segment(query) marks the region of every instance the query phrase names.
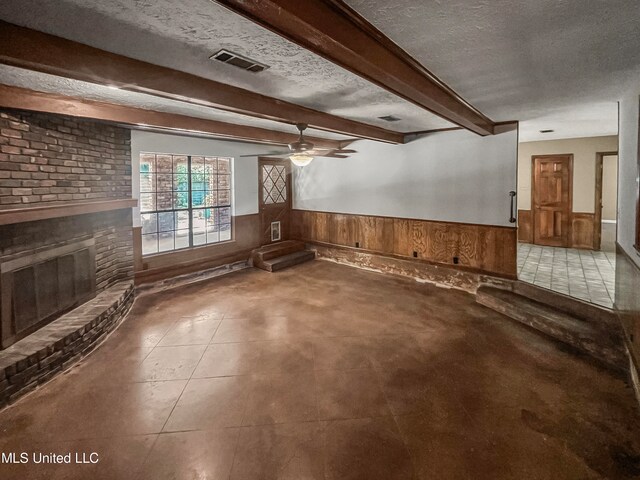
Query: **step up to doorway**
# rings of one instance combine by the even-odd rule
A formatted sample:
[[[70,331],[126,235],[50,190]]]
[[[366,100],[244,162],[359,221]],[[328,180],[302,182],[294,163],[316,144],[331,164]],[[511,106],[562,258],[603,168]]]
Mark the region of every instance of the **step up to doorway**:
[[[609,326],[612,328],[619,328],[619,322],[617,316],[613,310],[590,303],[544,288],[525,282],[519,281],[515,281],[512,288],[513,292],[543,304],[551,305],[556,309],[575,317],[597,325],[601,327]]]
[[[492,287],[483,286],[478,289],[476,297],[477,302],[490,308],[551,337],[567,344],[585,353],[616,370],[623,370],[627,362],[622,339],[619,330],[609,322],[593,321],[585,319],[553,306],[553,298],[546,298],[544,303],[515,292]]]
[[[268,271],[273,272],[298,264],[315,259],[315,252],[306,250],[304,242],[292,241],[284,241],[257,249],[252,254],[253,265],[258,268]]]

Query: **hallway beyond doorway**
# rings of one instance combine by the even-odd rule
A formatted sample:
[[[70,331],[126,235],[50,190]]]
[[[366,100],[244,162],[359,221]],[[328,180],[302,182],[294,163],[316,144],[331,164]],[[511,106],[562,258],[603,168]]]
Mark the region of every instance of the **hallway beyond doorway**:
[[[518,247],[518,279],[528,283],[608,308],[612,308],[615,291],[615,253],[611,252],[595,251],[556,247],[540,246],[521,242]]]

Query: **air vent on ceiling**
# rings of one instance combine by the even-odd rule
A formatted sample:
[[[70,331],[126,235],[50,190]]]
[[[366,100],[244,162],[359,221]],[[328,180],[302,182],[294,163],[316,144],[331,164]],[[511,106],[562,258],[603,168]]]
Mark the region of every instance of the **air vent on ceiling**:
[[[389,115],[385,116],[377,117],[380,119],[389,122],[395,122],[401,120],[401,119],[395,116],[391,115]]]
[[[219,61],[230,64],[242,69],[255,73],[258,73],[270,67],[268,66],[234,53],[223,49],[211,56],[210,59]]]
[[[552,129],[546,129],[544,130],[540,130],[539,132],[544,134],[547,133],[551,133],[555,131]]]

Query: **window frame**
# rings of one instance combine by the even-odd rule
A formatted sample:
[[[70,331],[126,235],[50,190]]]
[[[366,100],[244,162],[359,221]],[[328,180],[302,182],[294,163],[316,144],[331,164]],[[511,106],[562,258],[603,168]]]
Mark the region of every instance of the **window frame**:
[[[148,257],[169,254],[196,248],[208,247],[234,241],[234,183],[233,179],[234,163],[234,157],[198,154],[167,153],[146,151],[140,151],[139,156],[138,176],[140,184],[140,210],[139,214],[141,229],[142,257]],[[202,193],[204,198],[214,189],[207,188],[198,191],[193,189],[194,175],[199,175],[193,169],[194,159],[202,158],[203,168],[207,161],[214,159],[216,163],[215,174],[215,204],[209,206],[203,205],[194,205],[194,194]],[[204,242],[197,243],[193,241],[196,237],[194,220],[196,212],[209,210],[215,221],[211,223],[214,229],[210,232],[205,223],[204,236]],[[186,171],[187,185],[186,190],[178,189],[176,179],[181,173],[176,172],[176,157],[186,157]],[[221,190],[228,190],[228,202],[219,205],[219,176],[228,175],[228,187]],[[171,172],[161,172],[158,168],[158,158],[162,156],[171,157]],[[173,248],[161,250],[161,234],[171,233],[173,237]],[[170,193],[171,208],[159,208],[158,196],[163,193]],[[144,253],[145,236],[155,236],[156,246],[153,252]],[[162,230],[160,219],[161,214],[172,214],[172,229]],[[158,180],[162,175],[171,177],[171,188],[167,190],[158,190]],[[143,158],[150,155],[154,156],[155,170],[143,172]],[[145,215],[155,216],[155,226],[153,231],[144,233]],[[149,194],[153,196],[153,210],[143,210],[142,197]],[[153,185],[149,191],[143,191],[143,176],[146,172],[151,176]],[[186,230],[187,246],[177,246],[177,232]],[[180,208],[176,203],[177,194],[184,194],[187,198],[187,204],[186,208]],[[228,172],[219,173],[217,163],[220,159],[228,161]],[[179,213],[186,213],[188,228],[179,228]],[[225,222],[220,222],[221,213],[224,209],[228,209],[228,217]],[[215,232],[217,236],[217,240],[209,241],[208,235]],[[225,239],[219,238],[225,231]],[[205,166],[203,170],[203,175],[207,175]],[[201,183],[207,184],[206,180]]]

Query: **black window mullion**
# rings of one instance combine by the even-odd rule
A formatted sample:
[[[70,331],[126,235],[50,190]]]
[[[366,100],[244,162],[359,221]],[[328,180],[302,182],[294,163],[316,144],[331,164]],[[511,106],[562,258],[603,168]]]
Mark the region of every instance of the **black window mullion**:
[[[203,187],[198,183],[194,185],[193,178],[193,157],[185,154],[180,160],[181,165],[183,157],[187,159],[187,192],[183,192],[188,195],[187,207],[188,217],[188,243],[185,247],[183,241],[184,237],[180,237],[180,248],[195,247],[195,208],[203,211],[198,213],[199,218],[202,217],[204,226],[204,237],[203,244],[216,243],[220,242],[223,235],[223,229],[232,226],[227,223],[232,218],[225,218],[224,223],[220,223],[222,210],[228,211],[229,216],[232,202],[230,161],[228,166],[229,170],[222,173],[218,170],[219,166],[214,165],[214,171],[207,173],[208,164],[207,158],[203,156]],[[162,253],[178,249],[178,241],[177,236],[179,229],[178,214],[184,211],[181,206],[179,209],[177,201],[183,190],[178,191],[176,182],[178,173],[176,155],[167,154],[171,159],[171,163],[166,173],[163,173],[163,186],[165,174],[170,176],[171,183],[168,187],[171,205],[163,205],[166,209],[158,210],[158,199],[161,194],[166,197],[165,189],[160,193],[160,174],[158,168],[158,154],[153,154],[154,168],[150,172],[154,177],[151,182],[153,192],[149,192],[153,197],[156,209],[143,213],[153,215],[155,220],[156,253]],[[170,212],[173,216],[173,222],[172,229],[160,231],[160,216],[166,217]],[[198,193],[204,195],[205,202],[197,207],[193,201],[194,186],[199,187]],[[218,220],[216,227],[218,239],[207,236],[207,225]],[[167,242],[167,250],[160,251],[161,236],[172,235],[173,245]],[[229,188],[221,189],[219,183],[220,175],[225,175],[229,183]],[[206,198],[215,194],[217,201],[209,207]],[[220,201],[220,193],[225,193],[229,198],[225,198],[224,206]],[[273,200],[274,192],[267,192],[267,199]],[[225,237],[230,233],[233,237],[233,232],[224,231]],[[161,228],[169,228],[168,224]],[[213,161],[219,161],[216,156]]]
[[[188,201],[189,223],[189,247],[194,247],[193,232],[193,216],[192,193],[192,166],[191,162],[192,158],[190,155],[187,157],[188,161],[187,165],[188,167]]]

